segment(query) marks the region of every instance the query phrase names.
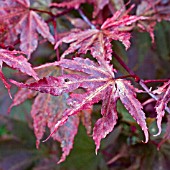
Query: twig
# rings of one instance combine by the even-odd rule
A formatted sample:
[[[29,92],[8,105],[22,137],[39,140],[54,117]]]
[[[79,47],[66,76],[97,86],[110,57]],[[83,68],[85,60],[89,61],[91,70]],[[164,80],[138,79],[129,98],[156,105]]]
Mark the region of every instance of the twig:
[[[144,80],[144,82],[145,84],[150,83],[162,82],[166,82],[170,79],[156,79],[158,80],[152,79],[154,80]]]
[[[138,82],[140,81],[140,78],[130,69],[118,55],[113,51],[114,52],[112,52],[117,61],[121,64],[124,69],[133,77],[134,77],[135,81]]]
[[[88,19],[80,8],[79,7],[78,11],[80,15],[83,19],[92,29],[96,29],[95,25],[91,23],[89,19]]]
[[[73,8],[67,9],[59,13],[51,15],[53,16],[47,20],[45,21],[48,23],[53,21],[55,16],[55,18],[57,18],[64,15],[68,13],[72,10],[74,9]]]
[[[139,82],[139,84],[151,97],[157,101],[158,99],[159,98],[152,93],[151,92],[149,88],[145,85],[144,80],[141,79]]]
[[[141,87],[155,100],[157,101],[159,98],[151,92],[149,88],[146,86],[144,82],[146,82],[142,79],[141,79],[130,69],[118,55],[113,51],[113,54],[114,56],[117,60],[127,72],[131,75],[133,76],[131,77],[134,77],[136,82],[138,82]],[[170,115],[170,108],[166,107],[165,109]]]
[[[47,11],[34,8],[29,8],[30,10],[42,13],[45,13],[51,16],[55,16],[52,14],[52,12]]]

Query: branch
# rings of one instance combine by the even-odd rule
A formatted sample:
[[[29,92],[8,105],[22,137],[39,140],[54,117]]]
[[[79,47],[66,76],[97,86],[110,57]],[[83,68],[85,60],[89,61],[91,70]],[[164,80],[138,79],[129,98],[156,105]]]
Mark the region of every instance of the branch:
[[[145,84],[150,83],[165,82],[169,81],[169,79],[158,79],[156,80],[144,80],[144,82]]]
[[[34,8],[29,8],[30,10],[42,13],[45,13],[51,16],[55,16],[52,14],[53,13],[45,10],[42,10]]]
[[[79,7],[78,11],[83,20],[93,29],[96,29],[95,25],[91,23],[89,19],[88,19],[80,8]]]
[[[142,79],[141,79],[130,69],[118,55],[113,51],[113,54],[114,56],[117,60],[122,66],[131,76],[135,78],[135,81],[139,83],[139,84],[152,98],[157,101],[159,98],[151,92],[149,88],[146,86],[144,82],[146,82]],[[170,115],[170,108],[166,107],[165,109]]]
[[[112,52],[117,61],[121,64],[124,69],[132,76],[130,77],[134,77],[135,81],[138,82],[140,81],[140,78],[130,69],[118,55],[113,51],[114,52]]]

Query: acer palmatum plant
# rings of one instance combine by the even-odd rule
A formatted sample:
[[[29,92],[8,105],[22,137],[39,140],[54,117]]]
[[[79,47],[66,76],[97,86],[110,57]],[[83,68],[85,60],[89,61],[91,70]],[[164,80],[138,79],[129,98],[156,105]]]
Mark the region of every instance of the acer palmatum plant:
[[[35,135],[37,139],[36,146],[39,147],[40,142],[43,138],[45,131],[47,125],[51,133],[45,141],[47,141],[50,137],[61,143],[62,155],[58,163],[63,162],[73,147],[74,139],[77,133],[79,124],[81,120],[86,129],[88,134],[91,134],[91,120],[93,116],[93,106],[96,104],[101,104],[101,117],[94,124],[92,136],[96,146],[96,155],[100,145],[101,140],[113,130],[117,122],[119,116],[117,108],[118,101],[120,101],[144,132],[145,139],[142,140],[147,143],[149,139],[148,126],[147,128],[146,117],[142,105],[143,101],[137,97],[137,93],[143,95],[148,94],[148,101],[156,101],[155,108],[158,131],[157,135],[161,134],[161,127],[162,119],[167,111],[170,115],[170,110],[168,106],[170,99],[170,81],[168,75],[166,78],[157,80],[144,80],[134,73],[127,65],[118,52],[115,47],[115,42],[118,41],[122,43],[127,52],[131,46],[132,31],[136,30],[140,32],[149,32],[154,47],[155,43],[155,37],[154,32],[156,24],[164,20],[170,21],[170,1],[150,1],[144,0],[137,3],[126,3],[122,0],[116,1],[103,0],[99,1],[89,0],[55,2],[49,1],[42,3],[40,1],[18,0],[0,0],[1,27],[0,32],[0,58],[1,68],[0,77],[10,96],[11,97],[9,80],[5,77],[2,71],[3,63],[8,66],[32,77],[27,80],[23,83],[11,79],[10,82],[19,87],[18,91],[15,95],[12,103],[8,110],[10,112],[13,106],[19,105],[28,99],[34,98],[32,106],[31,113]],[[38,67],[34,62],[36,58],[41,60],[41,56],[36,55],[37,47],[44,43],[49,44],[52,55],[46,56],[47,63],[40,62]],[[163,82],[163,85],[154,90],[146,84],[151,83]],[[121,75],[121,68],[124,68],[128,74]],[[119,64],[119,67],[114,68],[115,62],[115,58]],[[89,7],[93,7],[93,10],[88,10]],[[168,135],[164,135],[168,139]],[[63,43],[67,44],[64,47]]]

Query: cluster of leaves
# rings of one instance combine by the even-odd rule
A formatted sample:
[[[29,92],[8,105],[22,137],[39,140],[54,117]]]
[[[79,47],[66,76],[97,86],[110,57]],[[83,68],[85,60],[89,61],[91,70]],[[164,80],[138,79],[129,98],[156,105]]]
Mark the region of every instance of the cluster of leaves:
[[[9,109],[9,113],[13,106],[19,105],[28,99],[34,99],[31,111],[31,115],[33,119],[34,132],[37,139],[36,144],[38,149],[40,141],[43,137],[47,126],[50,130],[50,135],[46,140],[51,137],[60,143],[63,151],[61,158],[58,162],[63,162],[73,147],[74,139],[77,133],[80,119],[87,130],[87,134],[91,134],[91,119],[93,111],[93,106],[101,102],[101,113],[102,117],[95,122],[92,135],[96,146],[96,154],[99,148],[101,140],[113,130],[118,118],[117,104],[119,100],[129,113],[136,121],[144,132],[146,144],[149,139],[149,135],[146,122],[146,118],[141,101],[136,96],[137,93],[148,93],[156,102],[155,108],[157,115],[157,125],[159,130],[157,135],[161,134],[161,128],[162,118],[165,114],[165,110],[170,113],[168,106],[170,99],[170,80],[166,79],[164,85],[153,91],[145,85],[145,81],[141,79],[133,73],[116,53],[113,46],[115,41],[120,41],[124,46],[127,51],[130,47],[131,32],[135,29],[149,33],[154,44],[154,30],[156,23],[165,20],[170,21],[170,1],[149,1],[145,0],[138,4],[125,4],[123,0],[116,1],[102,0],[100,1],[88,0],[56,2],[46,1],[45,6],[45,11],[35,6],[41,2],[36,1],[31,4],[29,0],[0,0],[1,27],[0,32],[0,39],[1,43],[0,56],[1,66],[0,77],[11,96],[10,90],[11,86],[5,77],[2,71],[2,66],[3,62],[10,67],[28,75],[34,77],[29,79],[24,83],[18,82],[14,80],[9,81],[19,87],[18,91],[15,95],[12,103]],[[39,34],[45,39],[40,42],[49,41],[55,53],[56,57],[54,62],[42,64],[33,68],[30,63],[34,51],[36,51],[40,39]],[[58,31],[60,26],[58,23],[63,15],[67,15],[63,18],[71,23],[70,29],[62,33]],[[119,69],[114,68],[113,58],[116,58],[123,67],[128,71],[130,75],[119,77]],[[83,11],[86,5],[94,7],[91,13],[92,15],[87,18]],[[137,89],[131,81],[125,78],[129,76],[135,78],[135,80],[144,90]],[[76,13],[72,18],[67,13],[72,11]],[[61,43],[70,44],[66,47]],[[42,14],[47,14],[47,16],[39,16]],[[134,10],[135,5],[138,7]],[[74,17],[78,14],[78,18]],[[58,53],[61,52],[61,57]]]

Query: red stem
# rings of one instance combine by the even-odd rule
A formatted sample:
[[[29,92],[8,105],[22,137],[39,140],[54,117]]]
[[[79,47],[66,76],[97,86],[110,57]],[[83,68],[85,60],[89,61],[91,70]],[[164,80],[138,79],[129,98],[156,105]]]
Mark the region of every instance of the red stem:
[[[152,79],[154,80],[144,80],[144,82],[145,84],[150,83],[162,82],[166,82],[170,80],[168,79],[156,79],[158,80]]]
[[[53,20],[54,16],[56,18],[64,15],[68,13],[72,10],[74,9],[73,8],[67,9],[59,13],[54,15],[53,13],[52,18],[49,18],[47,21],[46,19],[47,24],[48,22],[52,22],[54,19]]]
[[[121,64],[124,69],[129,73],[131,77],[134,77],[135,81],[138,82],[140,81],[140,78],[130,69],[118,55],[113,51],[114,52],[112,52],[117,61]]]
[[[136,78],[136,76],[132,75],[127,75],[125,76],[121,76],[114,79],[121,79],[130,78],[128,77]]]
[[[47,11],[34,8],[29,8],[30,10],[42,13],[45,13],[51,16],[54,16],[52,12]]]
[[[58,40],[57,27],[56,21],[55,17],[52,23],[53,23],[54,31],[55,44]],[[60,60],[58,47],[56,50],[56,54],[57,60],[58,62]]]
[[[51,16],[52,17],[59,17],[66,14],[72,10],[73,10],[73,8],[67,9],[59,13],[55,14],[52,13],[52,12],[38,9],[34,8],[28,8],[31,10],[42,13],[45,13]],[[50,21],[54,19],[52,18],[50,18]]]

